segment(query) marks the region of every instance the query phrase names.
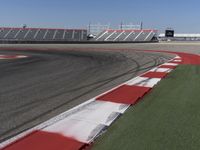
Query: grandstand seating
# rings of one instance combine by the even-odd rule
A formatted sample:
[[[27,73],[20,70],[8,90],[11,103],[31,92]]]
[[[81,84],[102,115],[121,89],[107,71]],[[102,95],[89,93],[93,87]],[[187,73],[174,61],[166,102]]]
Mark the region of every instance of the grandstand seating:
[[[0,41],[83,41],[87,40],[87,30],[81,29],[54,29],[36,28],[10,28],[0,27]]]
[[[151,41],[156,34],[157,34],[157,31],[155,30],[106,30],[102,32],[93,39],[95,41],[119,41],[136,42],[140,42]]]
[[[29,41],[27,42],[42,41],[65,41],[86,41],[87,39],[87,30],[81,29],[58,29],[38,28],[10,28],[0,27],[0,42],[3,41]],[[93,39],[92,40],[92,41],[101,42],[146,42],[152,41],[157,33],[157,31],[155,30],[110,30],[110,29],[102,32]]]

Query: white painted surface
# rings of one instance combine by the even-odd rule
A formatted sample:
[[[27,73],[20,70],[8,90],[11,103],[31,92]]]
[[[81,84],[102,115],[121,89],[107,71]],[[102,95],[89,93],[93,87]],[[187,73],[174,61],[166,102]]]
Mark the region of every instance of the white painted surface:
[[[0,55],[0,59],[2,60],[3,59],[14,59],[27,58],[29,56],[21,55],[17,55],[13,57],[11,57],[4,55]]]
[[[45,122],[42,123],[37,126],[34,127],[11,138],[1,143],[0,144],[0,149],[20,139],[33,132],[33,131],[40,130],[41,130],[55,124],[56,123],[64,119],[70,115],[76,112],[84,107],[88,104],[94,101],[94,99],[91,99],[87,101],[63,113],[50,119]]]
[[[63,120],[58,122],[53,125],[46,128],[41,131],[44,131],[52,133],[58,133],[66,137],[71,137],[81,142],[86,143],[90,143],[102,130],[105,126],[100,124],[97,124],[85,121],[78,120],[72,119],[65,119]]]
[[[182,62],[182,60],[172,60],[175,62]]]
[[[110,126],[111,124],[120,114],[125,112],[125,111],[130,105],[123,104],[119,104],[110,102],[100,101],[95,101],[87,105],[83,108],[77,112],[69,116],[70,119],[74,119],[91,122],[92,123],[103,124],[107,126]]]
[[[126,84],[128,85],[132,85],[144,87],[150,87],[151,88],[155,86],[161,79],[159,78],[150,78],[142,77],[138,77],[136,78],[131,80]]]
[[[177,56],[173,59],[181,59],[181,57],[179,56]]]
[[[176,63],[166,63],[162,65],[176,66],[179,64]]]
[[[151,69],[150,72],[159,72],[168,73],[172,71],[172,69],[166,68],[153,68],[155,69]]]

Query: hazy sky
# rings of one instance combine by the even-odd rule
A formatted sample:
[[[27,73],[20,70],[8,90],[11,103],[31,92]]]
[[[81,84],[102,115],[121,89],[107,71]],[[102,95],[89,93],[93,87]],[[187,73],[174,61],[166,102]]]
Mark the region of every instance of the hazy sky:
[[[26,24],[30,27],[47,27],[70,28],[86,28],[89,22],[94,23],[111,24],[113,28],[118,26],[122,20],[125,23],[138,23],[143,21],[144,25],[144,28],[154,28],[163,31],[165,28],[170,27],[174,28],[178,32],[194,33],[196,32],[200,33],[200,1],[198,0],[131,0],[64,0],[0,0],[0,26],[4,26],[17,27],[22,26],[22,24]]]

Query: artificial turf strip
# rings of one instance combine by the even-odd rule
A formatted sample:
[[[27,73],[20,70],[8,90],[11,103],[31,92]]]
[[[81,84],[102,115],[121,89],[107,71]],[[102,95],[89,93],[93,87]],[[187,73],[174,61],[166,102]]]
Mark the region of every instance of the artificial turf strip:
[[[136,105],[132,107],[108,129],[108,131],[99,138],[92,147],[92,150],[199,150],[200,148],[200,66],[184,65],[178,67],[164,79],[147,95]]]

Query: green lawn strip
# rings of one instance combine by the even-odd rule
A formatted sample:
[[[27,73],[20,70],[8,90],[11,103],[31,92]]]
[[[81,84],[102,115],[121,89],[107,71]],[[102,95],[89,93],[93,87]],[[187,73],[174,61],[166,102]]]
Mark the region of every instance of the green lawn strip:
[[[183,65],[180,66],[163,80],[147,95],[135,106],[130,108],[122,117],[109,128],[107,132],[100,137],[95,143],[92,148],[92,150],[199,150],[200,148],[200,66]]]

